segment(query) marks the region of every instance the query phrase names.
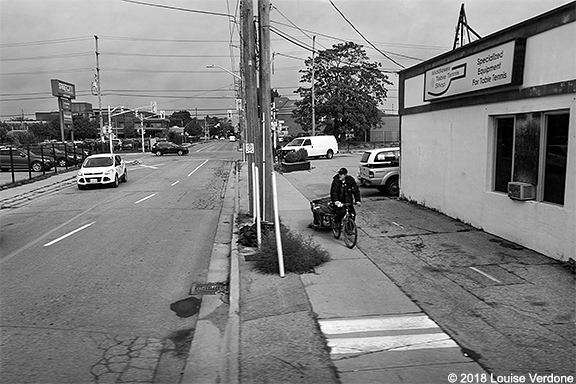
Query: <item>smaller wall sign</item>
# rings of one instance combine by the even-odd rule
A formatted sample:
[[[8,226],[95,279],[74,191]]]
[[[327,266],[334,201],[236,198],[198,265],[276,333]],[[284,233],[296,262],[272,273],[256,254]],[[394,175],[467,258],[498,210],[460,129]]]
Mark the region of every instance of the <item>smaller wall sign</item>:
[[[513,73],[518,61],[523,61],[523,57],[518,57],[516,47],[519,42],[515,40],[491,48],[453,62],[435,68],[425,73],[424,101],[428,101],[494,87],[504,85],[517,84],[520,77]]]

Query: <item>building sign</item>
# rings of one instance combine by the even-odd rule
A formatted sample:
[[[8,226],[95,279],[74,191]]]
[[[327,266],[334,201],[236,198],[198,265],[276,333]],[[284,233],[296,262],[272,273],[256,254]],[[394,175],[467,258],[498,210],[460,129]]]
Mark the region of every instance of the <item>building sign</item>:
[[[521,76],[516,76],[513,72],[518,61],[523,61],[523,57],[518,57],[516,47],[520,43],[515,40],[491,48],[430,70],[425,73],[424,101],[428,101],[485,89],[505,85],[521,83]]]
[[[55,79],[51,79],[51,83],[52,93],[53,96],[61,97],[65,97],[71,99],[75,99],[75,85],[70,83]]]

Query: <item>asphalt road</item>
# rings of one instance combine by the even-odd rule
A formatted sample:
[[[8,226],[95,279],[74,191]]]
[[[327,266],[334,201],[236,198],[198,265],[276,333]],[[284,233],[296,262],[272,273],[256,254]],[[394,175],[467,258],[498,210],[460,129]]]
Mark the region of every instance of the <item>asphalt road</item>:
[[[20,208],[1,210],[0,311],[2,339],[0,381],[8,383],[50,383],[147,382],[178,383],[196,322],[195,308],[180,317],[171,308],[171,304],[188,297],[191,284],[205,281],[225,185],[230,169],[230,162],[239,158],[235,143],[213,142],[191,148],[189,156],[161,156],[137,154],[124,156],[128,165],[128,181],[117,188],[98,188],[80,191],[74,185],[48,196],[38,197]]]

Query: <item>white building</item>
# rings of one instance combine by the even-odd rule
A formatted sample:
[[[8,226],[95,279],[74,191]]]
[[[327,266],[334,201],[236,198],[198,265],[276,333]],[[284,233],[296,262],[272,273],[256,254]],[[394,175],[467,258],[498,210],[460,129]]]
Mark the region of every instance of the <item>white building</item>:
[[[401,195],[407,199],[437,210],[488,232],[559,260],[576,259],[576,43],[576,1],[495,33],[400,72],[401,156]]]

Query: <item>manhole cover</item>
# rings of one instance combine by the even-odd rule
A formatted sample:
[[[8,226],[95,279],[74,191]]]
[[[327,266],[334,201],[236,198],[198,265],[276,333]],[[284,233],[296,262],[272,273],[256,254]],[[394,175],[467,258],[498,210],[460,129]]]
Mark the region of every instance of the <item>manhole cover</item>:
[[[228,294],[228,284],[221,282],[214,283],[197,283],[193,284],[190,290],[190,295],[205,295]]]

